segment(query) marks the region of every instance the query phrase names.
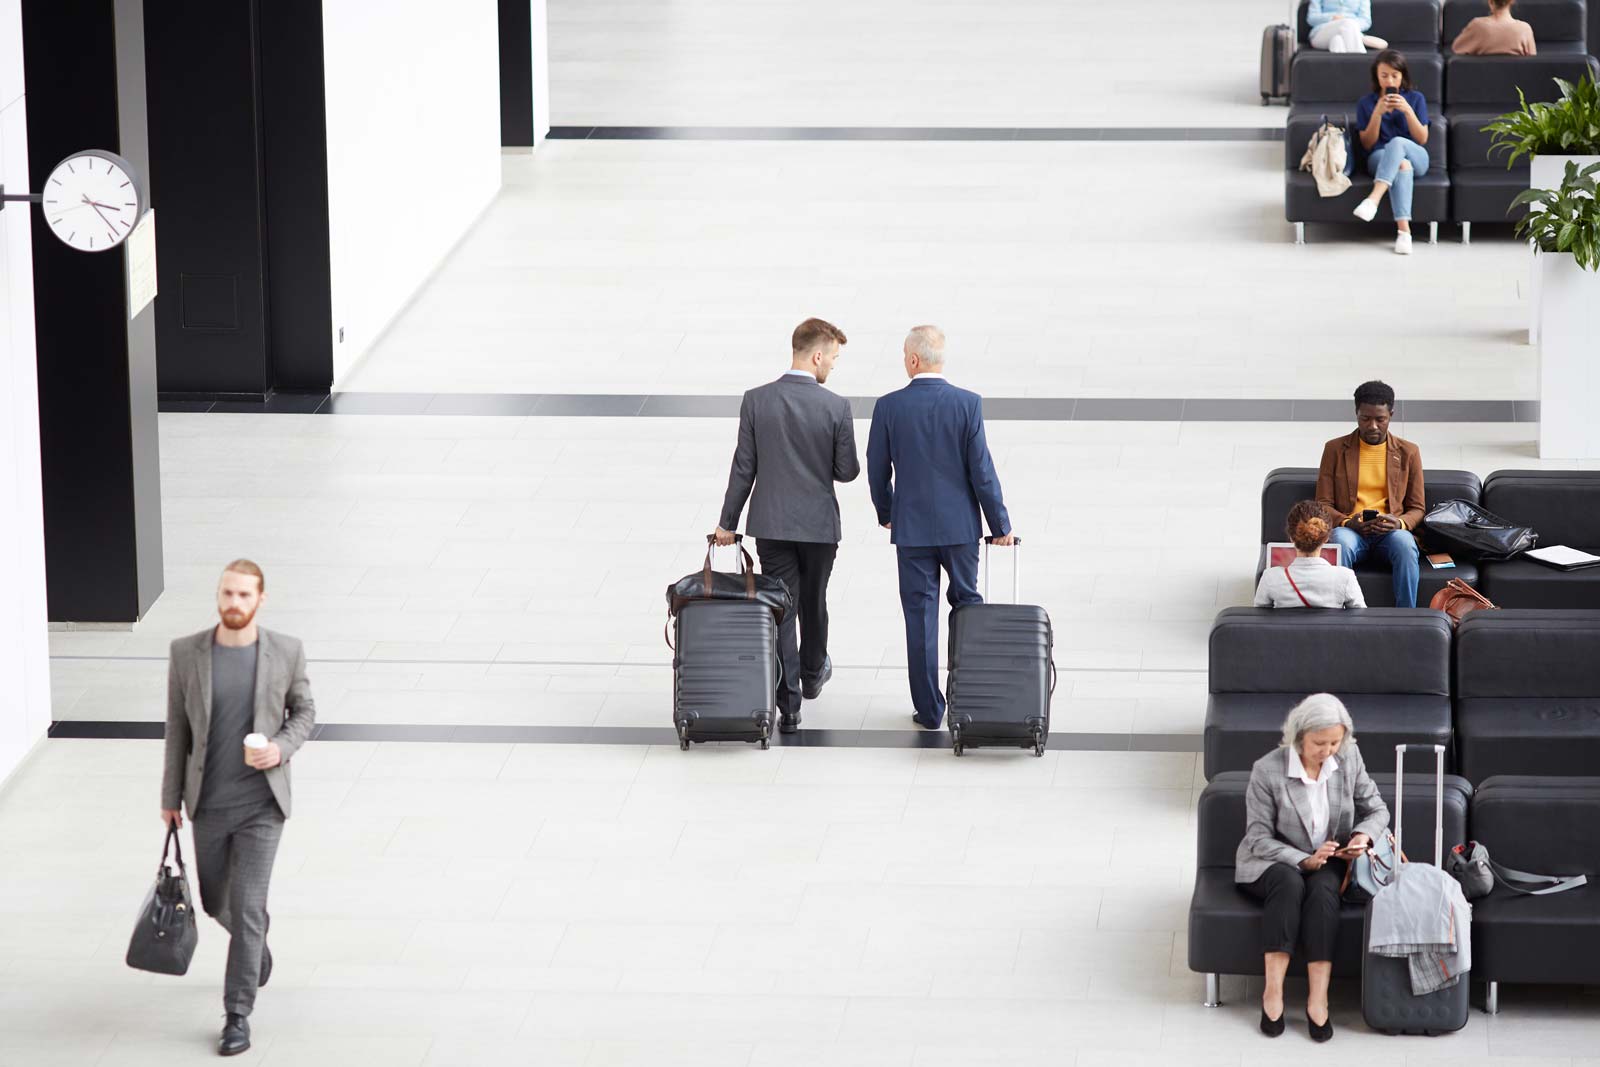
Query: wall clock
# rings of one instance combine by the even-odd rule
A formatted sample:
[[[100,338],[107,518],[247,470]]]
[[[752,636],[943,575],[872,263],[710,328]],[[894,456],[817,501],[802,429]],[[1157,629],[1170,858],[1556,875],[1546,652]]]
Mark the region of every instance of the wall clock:
[[[143,185],[130,161],[110,152],[94,148],[75,152],[55,166],[40,193],[5,196],[0,188],[0,201],[25,200],[40,203],[48,229],[67,246],[84,252],[102,252],[118,247],[130,234],[147,206]]]

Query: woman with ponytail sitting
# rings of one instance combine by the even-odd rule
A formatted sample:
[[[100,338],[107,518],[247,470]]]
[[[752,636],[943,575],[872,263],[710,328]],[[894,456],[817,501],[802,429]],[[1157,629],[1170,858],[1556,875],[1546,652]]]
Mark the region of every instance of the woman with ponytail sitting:
[[[1296,558],[1288,567],[1269,567],[1263,574],[1254,598],[1254,607],[1281,607],[1366,608],[1365,600],[1353,569],[1329,564],[1320,553],[1332,533],[1324,507],[1314,500],[1304,500],[1292,506],[1286,521],[1286,532],[1296,551]]]

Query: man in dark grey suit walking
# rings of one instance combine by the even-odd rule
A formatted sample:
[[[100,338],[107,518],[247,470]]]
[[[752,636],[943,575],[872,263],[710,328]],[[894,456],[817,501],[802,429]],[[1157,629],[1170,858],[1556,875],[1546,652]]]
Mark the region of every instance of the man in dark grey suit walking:
[[[291,811],[290,759],[311,734],[316,716],[301,641],[256,626],[255,615],[265,598],[263,571],[250,560],[235,560],[223,571],[217,593],[220,624],[174,642],[171,647],[161,817],[168,824],[182,826],[182,804],[193,823],[199,890],[204,909],[230,933],[224,996],[226,1020],[219,1045],[221,1055],[236,1055],[250,1048],[249,1018],[258,988],[268,983],[274,961],[266,945],[268,886],[284,823]]]
[[[780,626],[779,645],[783,669],[777,696],[781,733],[792,733],[799,727],[801,699],[815,699],[831,676],[831,659],[827,653],[828,623],[826,592],[842,532],[834,482],[852,482],[860,473],[849,401],[822,387],[836,362],[847,336],[833,324],[812,317],[799,325],[792,335],[792,368],[775,382],[745,392],[741,406],[738,439],[716,537],[717,544],[732,545],[741,513],[749,500],[747,533],[756,538],[762,573],[783,580],[799,609]]]

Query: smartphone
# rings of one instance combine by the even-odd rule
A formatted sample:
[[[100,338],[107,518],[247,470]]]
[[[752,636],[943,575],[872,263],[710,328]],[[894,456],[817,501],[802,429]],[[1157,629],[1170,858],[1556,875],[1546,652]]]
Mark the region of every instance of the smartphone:
[[[1362,520],[1366,522],[1372,522],[1378,517],[1379,513],[1376,509],[1365,509],[1362,513]]]

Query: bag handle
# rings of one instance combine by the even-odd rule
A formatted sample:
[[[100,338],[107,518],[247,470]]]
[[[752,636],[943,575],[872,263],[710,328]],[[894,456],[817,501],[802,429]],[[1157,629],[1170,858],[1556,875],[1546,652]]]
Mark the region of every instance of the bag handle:
[[[181,841],[176,823],[168,823],[168,831],[161,859],[158,868],[158,874],[167,872],[169,864],[169,855],[175,854],[176,863],[180,874],[187,878],[186,866],[181,852]]]
[[[1449,582],[1447,587],[1454,592],[1459,593],[1476,601],[1484,608],[1492,608],[1496,606],[1482,594],[1463,580],[1459,578],[1453,578]]]
[[[1304,606],[1308,608],[1312,607],[1295,582],[1290,572],[1289,566],[1285,565],[1282,569],[1291,587]]]
[[[1534,874],[1506,867],[1493,860],[1491,856],[1486,856],[1489,867],[1496,880],[1504,887],[1518,894],[1534,896],[1555,894],[1587,884],[1587,875],[1563,876]],[[1518,882],[1528,885],[1543,885],[1538,889],[1522,888]]]
[[[734,538],[735,545],[739,550],[741,556],[739,573],[745,578],[745,591],[746,599],[752,600],[756,599],[756,586],[754,568],[754,561],[749,552],[743,545],[743,535],[735,533]],[[704,588],[708,590],[712,587],[713,556],[716,546],[715,535],[707,535],[708,548],[704,563],[703,576]]]

